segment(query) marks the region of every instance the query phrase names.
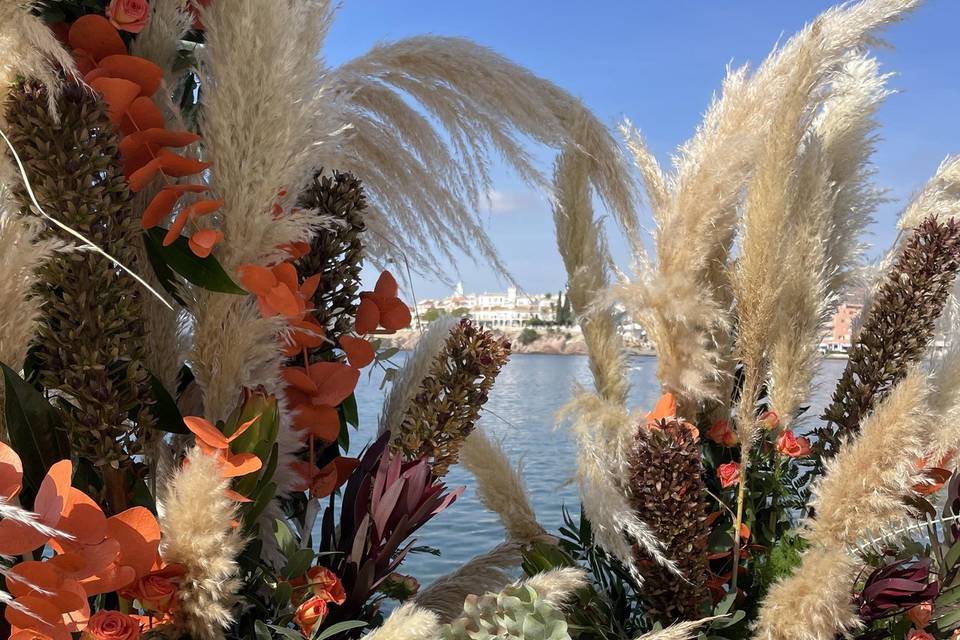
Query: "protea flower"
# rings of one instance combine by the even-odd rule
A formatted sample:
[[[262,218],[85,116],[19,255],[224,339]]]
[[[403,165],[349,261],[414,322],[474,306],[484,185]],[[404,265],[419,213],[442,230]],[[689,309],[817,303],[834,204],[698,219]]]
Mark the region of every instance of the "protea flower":
[[[452,504],[462,492],[463,487],[447,493],[445,485],[436,478],[427,459],[406,462],[386,447],[390,437],[387,431],[362,456],[358,467],[345,486],[339,526],[335,527],[333,501],[324,513],[319,550],[340,552],[330,557],[331,568],[341,579],[348,598],[341,606],[331,606],[330,622],[354,618],[366,605],[371,594],[395,572],[414,542],[410,537],[429,520]]]
[[[940,582],[933,578],[930,569],[931,561],[928,557],[916,561],[906,560],[895,562],[875,570],[868,576],[861,592],[855,596],[854,602],[861,619],[867,623],[880,619],[900,614],[916,606],[936,599],[940,591]]]

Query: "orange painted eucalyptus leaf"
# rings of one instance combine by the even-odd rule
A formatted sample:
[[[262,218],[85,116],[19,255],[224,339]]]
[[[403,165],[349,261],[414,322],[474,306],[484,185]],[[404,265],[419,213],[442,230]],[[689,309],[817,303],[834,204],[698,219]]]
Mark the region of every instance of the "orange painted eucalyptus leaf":
[[[107,56],[127,53],[126,46],[117,31],[104,16],[95,14],[87,14],[79,18],[71,25],[67,38],[68,44],[75,49],[81,49],[98,62]]]
[[[4,499],[9,500],[20,493],[22,486],[22,479],[23,473],[21,460],[14,450],[7,444],[0,442],[0,496]]]
[[[359,378],[360,372],[356,368],[340,362],[318,362],[310,365],[309,376],[316,386],[317,390],[312,396],[313,404],[336,406],[340,404],[353,393]]]
[[[158,153],[158,158],[161,162],[161,166],[165,174],[174,177],[181,177],[195,174],[205,170],[209,165],[209,163],[178,155],[165,149],[161,149]]]
[[[669,418],[676,416],[677,408],[675,397],[670,393],[666,393],[661,396],[655,406],[654,410],[647,414],[647,418],[648,422],[653,422]]]
[[[75,538],[71,543],[83,545],[95,545],[100,543],[107,534],[107,520],[102,510],[88,495],[77,489],[71,487],[67,503],[57,527]]]
[[[188,243],[191,250],[195,255],[201,258],[205,258],[209,256],[216,245],[223,240],[224,235],[221,231],[213,229],[200,229],[191,235]]]
[[[108,537],[95,545],[76,545],[69,542],[54,542],[50,545],[59,553],[48,561],[55,566],[66,576],[83,582],[107,571],[120,555],[120,544],[116,539]]]
[[[183,420],[188,429],[196,436],[197,440],[201,441],[214,449],[227,449],[229,446],[229,442],[224,434],[209,421],[201,417],[191,416],[185,416]]]
[[[44,597],[37,595],[18,597],[14,602],[29,610],[30,614],[9,606],[5,608],[4,617],[11,626],[19,630],[28,630],[41,633],[45,636],[57,640],[71,640],[70,632],[62,622],[62,612]]]
[[[121,134],[128,135],[140,130],[146,130],[164,127],[164,119],[159,109],[155,104],[152,99],[141,95],[132,102],[124,118],[121,123]]]
[[[375,358],[375,352],[373,347],[370,342],[364,339],[351,336],[342,336],[340,339],[340,344],[347,356],[349,363],[356,368],[363,368],[370,364]]]
[[[153,96],[159,88],[163,78],[163,72],[160,67],[145,58],[124,54],[112,54],[99,60],[99,68],[105,70],[111,77],[120,78],[136,83],[140,88],[140,95],[147,97]]]
[[[262,462],[259,457],[252,453],[240,453],[234,454],[226,455],[222,462],[222,473],[225,478],[236,478],[256,472],[262,468]]]
[[[373,333],[379,325],[380,317],[380,311],[376,303],[371,298],[366,298],[361,300],[356,313],[355,328],[356,332],[361,335]]]
[[[157,193],[145,209],[142,220],[142,228],[148,229],[159,225],[172,211],[182,194],[180,192],[170,189],[164,189]]]
[[[117,565],[132,567],[138,579],[148,574],[159,561],[160,528],[155,516],[145,507],[133,507],[107,519],[109,536],[120,544],[120,552]]]
[[[293,419],[293,427],[298,430],[303,430],[325,442],[333,442],[337,440],[341,428],[339,414],[333,406],[304,404],[297,407]]]
[[[57,527],[66,505],[71,489],[72,464],[68,459],[54,464],[48,471],[41,484],[36,497],[33,510],[37,515],[38,522],[50,527]],[[47,538],[33,528],[16,521],[5,519],[0,522],[0,555],[18,556],[31,551],[45,544]]]
[[[120,143],[120,149],[121,153],[134,148],[147,146],[158,147],[183,147],[200,140],[200,136],[186,131],[173,131],[160,127],[154,127],[133,132],[123,138]]]
[[[380,275],[374,288],[374,294],[379,297],[386,298],[393,298],[398,296],[399,288],[397,282],[390,272],[385,270]]]
[[[139,85],[130,81],[118,78],[106,77],[101,77],[93,80],[90,84],[101,96],[107,105],[109,118],[114,125],[119,125],[133,101],[138,97],[140,90]]]
[[[380,308],[380,323],[383,328],[389,331],[396,331],[405,328],[410,325],[411,319],[411,314],[409,309],[406,304],[398,298],[394,297],[386,300]]]
[[[265,267],[253,264],[246,264],[239,267],[238,272],[241,285],[249,292],[259,296],[267,294],[273,286],[277,285],[277,280],[272,271]]]

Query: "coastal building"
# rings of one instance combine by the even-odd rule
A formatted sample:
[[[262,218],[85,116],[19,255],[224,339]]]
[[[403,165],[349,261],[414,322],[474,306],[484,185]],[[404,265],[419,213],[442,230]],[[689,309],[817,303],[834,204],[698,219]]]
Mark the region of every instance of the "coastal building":
[[[852,346],[854,330],[858,319],[863,309],[863,304],[858,302],[842,302],[837,308],[834,314],[826,324],[824,334],[820,344],[821,351],[828,353],[846,353]]]
[[[492,328],[518,328],[534,324],[554,322],[556,314],[557,295],[551,293],[539,294],[521,294],[516,287],[511,286],[504,292],[465,294],[459,283],[451,295],[441,299],[426,299],[418,301],[416,309],[421,318],[430,318],[441,314],[468,315],[479,323]]]

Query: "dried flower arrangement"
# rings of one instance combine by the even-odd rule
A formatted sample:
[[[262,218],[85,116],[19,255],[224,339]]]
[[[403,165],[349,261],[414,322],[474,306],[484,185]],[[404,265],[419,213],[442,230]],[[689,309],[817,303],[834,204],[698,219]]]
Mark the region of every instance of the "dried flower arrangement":
[[[657,223],[655,261],[645,255],[636,213],[640,190],[612,135],[574,98],[488,50],[451,38],[415,38],[379,47],[335,70],[314,64],[333,15],[325,0],[66,0],[52,5],[12,0],[0,6],[0,125],[6,147],[0,157],[0,601],[3,633],[18,640],[134,640],[138,638],[369,640],[670,640],[696,637],[790,639],[948,637],[960,628],[960,478],[953,459],[960,436],[960,346],[930,356],[937,320],[958,303],[954,288],[960,265],[960,161],[949,159],[903,214],[901,238],[876,284],[857,343],[822,421],[808,426],[803,406],[810,393],[822,321],[857,276],[863,230],[882,195],[870,182],[875,110],[887,94],[876,61],[864,52],[877,30],[912,11],[920,0],[865,0],[830,10],[775,51],[753,72],[735,69],[667,176],[629,123],[622,127]],[[362,261],[432,270],[456,247],[503,267],[471,211],[488,184],[487,154],[500,151],[531,182],[546,182],[520,146],[524,135],[562,150],[554,175],[556,237],[568,274],[568,295],[588,345],[594,389],[580,389],[564,411],[577,437],[582,509],[554,537],[539,525],[518,471],[477,423],[511,345],[468,319],[435,321],[398,371],[379,338],[412,324],[396,279],[385,269],[372,290],[360,291]],[[442,478],[458,463],[473,474],[480,499],[504,524],[505,541],[422,589],[401,571],[425,522],[449,515],[461,489],[448,489]],[[662,397],[649,413],[628,409],[624,354],[611,309],[624,306],[656,344]],[[351,456],[361,369],[383,367],[390,387],[375,441]],[[633,278],[615,270],[592,206],[594,193],[613,214],[636,255]]]

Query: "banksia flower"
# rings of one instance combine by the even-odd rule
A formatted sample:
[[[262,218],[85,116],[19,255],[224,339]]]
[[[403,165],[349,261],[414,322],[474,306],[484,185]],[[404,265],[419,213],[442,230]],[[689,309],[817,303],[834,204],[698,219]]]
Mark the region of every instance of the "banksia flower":
[[[351,174],[335,172],[332,176],[325,176],[320,173],[315,174],[309,187],[300,195],[299,206],[316,210],[318,215],[340,221],[341,225],[322,230],[312,239],[309,252],[298,261],[297,268],[302,279],[319,273],[322,277],[313,297],[316,319],[331,336],[341,336],[350,330],[356,312],[363,255],[361,235],[365,231],[364,214],[366,202],[361,182]]]
[[[428,375],[422,380],[419,391],[406,411],[403,422],[393,437],[392,446],[410,458],[432,458],[434,474],[444,476],[450,466],[458,460],[460,446],[475,427],[481,409],[488,399],[488,395],[501,368],[507,361],[510,349],[509,342],[475,325],[469,319],[464,319],[452,329],[443,349],[435,359]]]
[[[941,312],[960,266],[960,227],[953,218],[944,222],[929,216],[915,230],[878,291],[834,393],[832,403],[822,417],[836,427],[825,426],[818,430],[817,450],[822,457],[831,457],[836,453],[841,437],[853,435],[859,431],[861,418],[874,406],[906,375],[910,365],[920,359],[933,333],[935,323]]]
[[[151,397],[147,372],[143,364],[144,329],[140,293],[136,282],[96,252],[77,251],[54,255],[40,272],[43,311],[36,348],[39,382],[46,388],[60,390],[59,405],[76,454],[99,466],[117,468],[131,464],[131,456],[138,452],[142,430],[153,421],[148,411]],[[139,223],[131,213],[131,196],[120,165],[116,138],[105,106],[91,92],[77,85],[66,85],[58,102],[60,122],[54,121],[47,108],[46,91],[29,82],[13,91],[5,108],[11,139],[20,156],[39,203],[49,212],[133,269],[139,241]],[[16,194],[25,211],[29,209],[23,192]],[[60,232],[49,229],[47,237],[58,237]]]
[[[701,617],[701,610],[710,597],[707,587],[707,548],[709,529],[705,522],[709,512],[702,472],[701,453],[696,428],[671,415],[639,427],[630,462],[631,474],[630,481],[631,503],[664,546],[664,554],[674,562],[684,579],[640,552],[637,564],[645,580],[642,592],[651,619],[667,624],[677,620],[691,620]]]

